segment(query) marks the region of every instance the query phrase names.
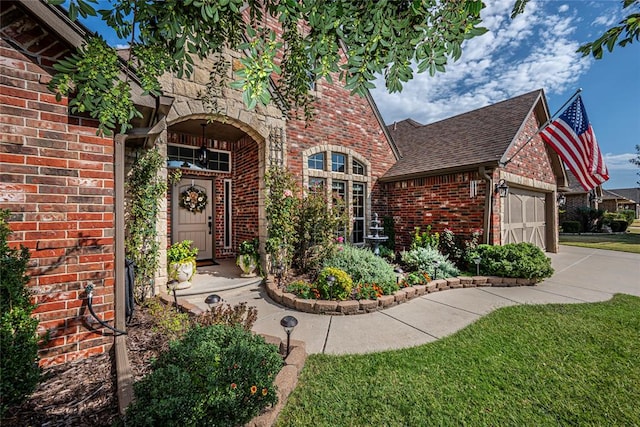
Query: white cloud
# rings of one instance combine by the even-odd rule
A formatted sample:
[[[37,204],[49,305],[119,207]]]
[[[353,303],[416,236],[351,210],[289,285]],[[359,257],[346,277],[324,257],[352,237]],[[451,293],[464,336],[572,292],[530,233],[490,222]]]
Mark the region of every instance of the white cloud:
[[[630,160],[636,158],[638,154],[629,153],[617,154],[607,153],[603,156],[608,169],[611,170],[635,170],[639,167],[630,162]]]
[[[603,15],[599,16],[593,21],[591,25],[594,26],[604,26],[609,27],[613,25],[617,22],[617,18],[616,15],[610,15],[612,14],[608,15]]]
[[[446,73],[431,77],[427,74],[415,74],[414,79],[405,85],[403,92],[391,95],[386,92],[383,81],[378,81],[379,88],[372,91],[384,119],[388,123],[411,117],[421,123],[429,123],[507,99],[542,87],[548,95],[562,93],[578,81],[579,77],[588,70],[591,61],[574,52],[580,44],[573,38],[577,21],[576,14],[561,6],[562,16],[543,8],[543,4],[532,0],[528,3],[525,13],[512,20],[509,16],[513,5],[512,0],[497,0],[491,2],[482,12],[484,26],[490,29],[488,33],[465,42],[461,59],[448,65]]]
[[[563,4],[558,8],[558,12],[563,13],[563,12],[567,12],[569,9],[569,5],[565,4]]]

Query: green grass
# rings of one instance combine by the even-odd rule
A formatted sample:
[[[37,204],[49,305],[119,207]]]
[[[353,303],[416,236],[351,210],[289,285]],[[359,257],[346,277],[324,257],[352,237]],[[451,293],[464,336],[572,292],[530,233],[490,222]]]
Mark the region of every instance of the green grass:
[[[635,232],[637,227],[631,227],[629,233],[621,234],[601,234],[579,235],[560,235],[560,244],[566,245],[618,251],[636,253],[640,253],[640,233]]]
[[[626,295],[617,295],[611,300],[603,303],[506,307],[496,311],[450,337],[425,345],[409,349],[364,355],[337,356],[310,355],[297,385],[278,420],[278,426],[409,426],[442,425],[498,426],[591,425],[640,425],[640,298]]]

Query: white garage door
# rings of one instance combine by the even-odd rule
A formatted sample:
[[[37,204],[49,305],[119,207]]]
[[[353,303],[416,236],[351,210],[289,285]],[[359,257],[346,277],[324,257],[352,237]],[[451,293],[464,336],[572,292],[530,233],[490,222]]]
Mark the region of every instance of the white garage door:
[[[545,250],[546,246],[545,194],[511,187],[507,197],[502,200],[502,215],[501,242],[504,244],[512,243],[529,242]]]

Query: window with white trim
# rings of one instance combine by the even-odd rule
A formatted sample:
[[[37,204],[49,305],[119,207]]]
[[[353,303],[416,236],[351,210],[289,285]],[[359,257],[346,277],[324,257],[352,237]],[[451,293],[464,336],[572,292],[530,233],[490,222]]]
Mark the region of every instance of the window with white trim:
[[[337,234],[354,244],[362,246],[365,242],[366,226],[370,208],[369,190],[371,181],[370,172],[370,163],[354,151],[346,147],[325,145],[321,147],[313,147],[303,152],[303,169],[305,185],[309,192],[323,192],[333,204],[339,203],[346,209],[352,222],[349,230],[338,230]]]

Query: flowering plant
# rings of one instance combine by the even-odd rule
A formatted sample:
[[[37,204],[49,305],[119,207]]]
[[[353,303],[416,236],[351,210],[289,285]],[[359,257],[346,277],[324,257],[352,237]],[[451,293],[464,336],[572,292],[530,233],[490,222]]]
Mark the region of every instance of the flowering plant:
[[[194,186],[191,186],[181,193],[179,203],[180,207],[184,208],[191,212],[196,213],[202,212],[205,208],[208,202],[206,192],[202,189],[198,188]]]

